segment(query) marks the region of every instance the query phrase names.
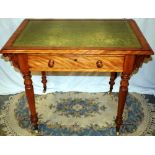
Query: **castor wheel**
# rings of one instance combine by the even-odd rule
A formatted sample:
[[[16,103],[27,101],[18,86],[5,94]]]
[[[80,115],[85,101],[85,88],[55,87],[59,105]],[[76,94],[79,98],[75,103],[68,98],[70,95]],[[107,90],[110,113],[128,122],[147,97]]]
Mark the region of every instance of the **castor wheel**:
[[[116,127],[116,136],[119,136],[120,134],[120,128],[118,127]]]
[[[39,134],[39,132],[38,125],[34,126],[33,125],[32,130],[34,134]]]
[[[43,89],[43,93],[46,93],[46,89]]]
[[[34,130],[35,135],[36,134],[39,134],[39,130]]]
[[[39,130],[34,130],[33,129],[32,134],[36,136],[40,136],[40,134]]]
[[[116,132],[116,136],[119,136],[120,134],[120,132]]]
[[[109,90],[107,94],[111,95],[113,93],[110,91]]]

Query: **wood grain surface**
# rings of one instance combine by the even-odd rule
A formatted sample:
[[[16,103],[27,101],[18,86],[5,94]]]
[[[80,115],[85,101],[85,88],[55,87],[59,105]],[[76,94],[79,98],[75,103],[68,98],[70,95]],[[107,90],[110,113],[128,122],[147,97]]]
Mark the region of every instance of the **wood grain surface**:
[[[152,50],[148,50],[138,49],[140,50],[134,49],[129,49],[123,50],[125,49],[121,49],[117,48],[119,49],[110,48],[98,49],[93,48],[89,49],[65,49],[67,48],[63,49],[50,49],[46,48],[40,49],[36,49],[35,47],[31,49],[27,48],[23,49],[17,48],[12,48],[14,47],[7,49],[5,49],[1,50],[1,53],[18,53],[35,54],[41,53],[52,54],[88,54],[105,55],[103,54],[110,55],[152,55],[153,53],[153,51]]]
[[[91,72],[93,71],[98,72],[108,72],[115,71],[119,72],[123,71],[123,67],[124,57],[120,56],[116,57],[112,56],[105,56],[87,55],[65,55],[61,56],[55,55],[48,55],[44,54],[40,55],[39,54],[37,55],[28,55],[28,61],[29,67],[31,71],[72,71]],[[53,60],[54,64],[51,68],[49,65],[49,62]],[[99,60],[104,65],[100,68],[98,65]]]

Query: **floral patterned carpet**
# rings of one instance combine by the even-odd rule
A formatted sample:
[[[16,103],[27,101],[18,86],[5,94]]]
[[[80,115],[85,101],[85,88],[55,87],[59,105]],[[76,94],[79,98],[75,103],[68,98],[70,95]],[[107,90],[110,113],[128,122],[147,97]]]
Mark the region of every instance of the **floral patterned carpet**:
[[[111,95],[104,93],[92,93],[70,92],[57,92],[43,95],[35,95],[36,102],[36,106],[38,114],[39,120],[39,135],[33,132],[29,117],[29,113],[27,101],[25,94],[26,93],[22,93],[11,96],[2,104],[0,104],[0,134],[3,135],[37,135],[70,136],[109,136],[107,135],[116,136],[115,126],[115,122],[114,122],[116,115],[118,98],[116,92]],[[138,94],[134,93],[130,93],[127,98],[124,114],[124,122],[121,129],[121,135],[153,135],[155,131],[155,125],[154,121],[155,117],[155,105],[150,103],[148,99],[143,95]]]

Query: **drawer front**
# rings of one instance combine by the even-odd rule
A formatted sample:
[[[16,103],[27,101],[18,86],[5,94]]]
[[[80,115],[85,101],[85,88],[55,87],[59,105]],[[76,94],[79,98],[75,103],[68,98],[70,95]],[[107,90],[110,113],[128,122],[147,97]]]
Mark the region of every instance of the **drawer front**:
[[[67,71],[94,72],[110,72],[115,71],[119,72],[123,71],[123,67],[124,57],[120,56],[104,56],[86,55],[49,55],[44,54],[40,55],[36,54],[37,55],[28,55],[28,61],[29,67],[31,71]]]

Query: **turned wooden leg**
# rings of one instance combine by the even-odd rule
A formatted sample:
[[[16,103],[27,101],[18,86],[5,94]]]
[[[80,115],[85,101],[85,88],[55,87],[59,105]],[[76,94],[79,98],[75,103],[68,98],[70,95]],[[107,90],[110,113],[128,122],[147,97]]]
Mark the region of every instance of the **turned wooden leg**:
[[[31,74],[30,72],[26,72],[24,73],[23,74],[23,75],[25,87],[26,94],[29,106],[29,107],[31,114],[31,121],[34,127],[34,129],[38,129],[38,119],[36,111],[35,103],[34,92],[31,78]]]
[[[47,88],[46,84],[47,82],[46,76],[46,72],[44,71],[42,71],[42,77],[43,89],[43,93],[45,93]]]
[[[25,87],[25,90],[28,102],[29,108],[31,115],[31,122],[34,127],[35,130],[39,129],[38,128],[38,119],[36,111],[35,102],[34,92],[31,78],[31,72],[29,71],[28,58],[27,54],[18,54],[17,57],[18,63],[20,70],[23,75]]]
[[[126,100],[126,97],[128,93],[128,85],[129,85],[128,81],[130,77],[130,74],[124,73],[122,73],[120,86],[119,95],[118,105],[117,114],[116,121],[115,119],[116,125],[116,132],[119,133],[120,127],[122,125],[123,121],[123,116],[122,118],[123,113]]]
[[[113,89],[114,83],[115,85],[115,80],[117,77],[117,72],[111,72],[110,83],[109,81],[110,87],[109,93],[111,94]]]
[[[122,118],[125,105],[126,99],[126,97],[128,93],[128,88],[130,76],[132,73],[134,69],[135,65],[135,56],[131,55],[129,55],[125,56],[125,58],[123,67],[123,71],[121,76],[121,80],[119,93],[118,98],[118,106],[116,120],[115,119],[116,125],[116,132],[119,133],[120,128],[123,122],[123,118]]]

